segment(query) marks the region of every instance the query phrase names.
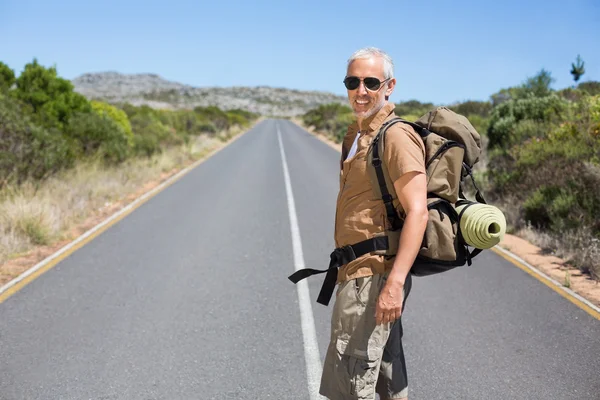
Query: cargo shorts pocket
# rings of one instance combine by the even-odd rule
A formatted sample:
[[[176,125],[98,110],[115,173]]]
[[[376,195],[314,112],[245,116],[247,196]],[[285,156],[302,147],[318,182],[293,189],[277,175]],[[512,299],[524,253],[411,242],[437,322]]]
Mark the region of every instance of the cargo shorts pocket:
[[[380,361],[379,359],[370,359],[366,354],[360,355],[355,352],[350,352],[345,341],[338,340],[337,345],[337,351],[339,356],[338,385],[340,392],[350,396],[350,398],[359,400],[368,399],[372,399],[375,394],[375,389]]]
[[[332,342],[328,351],[329,369],[324,373],[325,377],[324,389],[332,399],[373,399],[375,395],[375,388],[385,344],[388,338],[390,324],[375,325],[375,308],[378,296],[385,281],[385,276],[376,275],[356,279],[344,282],[340,286],[332,318]]]

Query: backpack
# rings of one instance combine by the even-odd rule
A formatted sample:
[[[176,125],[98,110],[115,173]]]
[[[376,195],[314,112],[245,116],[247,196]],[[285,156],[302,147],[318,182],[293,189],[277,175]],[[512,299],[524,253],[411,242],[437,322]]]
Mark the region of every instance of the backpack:
[[[460,231],[459,222],[462,215],[457,213],[456,208],[464,203],[468,205],[462,209],[463,213],[468,206],[475,203],[465,198],[462,185],[464,178],[470,177],[476,192],[476,200],[480,203],[486,203],[475,182],[472,172],[473,165],[478,162],[481,150],[481,137],[467,118],[445,107],[438,107],[420,118],[415,123],[398,118],[385,122],[371,144],[367,156],[367,166],[375,196],[383,200],[389,224],[385,232],[380,234],[387,236],[388,248],[374,253],[389,256],[396,255],[403,220],[393,205],[393,201],[397,196],[385,165],[381,160],[384,150],[386,133],[391,126],[397,123],[409,124],[418,133],[424,142],[426,151],[427,205],[429,216],[422,245],[411,270],[411,275],[424,276],[440,273],[466,264],[471,265],[473,258],[482,251],[478,248],[470,251]]]

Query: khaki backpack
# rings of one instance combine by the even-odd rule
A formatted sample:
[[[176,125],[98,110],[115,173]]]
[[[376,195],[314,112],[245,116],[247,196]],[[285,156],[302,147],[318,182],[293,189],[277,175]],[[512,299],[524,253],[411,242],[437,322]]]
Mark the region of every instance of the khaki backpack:
[[[476,200],[480,203],[486,203],[475,183],[472,173],[473,166],[479,159],[481,148],[480,135],[466,118],[445,107],[437,107],[413,123],[399,118],[395,118],[385,123],[372,142],[368,153],[367,166],[375,195],[384,202],[389,223],[388,229],[379,235],[387,237],[388,248],[376,251],[375,254],[392,256],[396,254],[404,216],[399,215],[392,203],[397,197],[386,166],[380,158],[384,153],[386,131],[397,122],[411,125],[424,141],[426,153],[427,197],[429,217],[422,245],[411,271],[412,275],[423,276],[443,272],[466,264],[471,265],[471,259],[481,252],[479,248],[470,251],[460,232],[459,225],[460,216],[455,208],[466,200],[461,185],[464,178],[469,175],[476,190]]]

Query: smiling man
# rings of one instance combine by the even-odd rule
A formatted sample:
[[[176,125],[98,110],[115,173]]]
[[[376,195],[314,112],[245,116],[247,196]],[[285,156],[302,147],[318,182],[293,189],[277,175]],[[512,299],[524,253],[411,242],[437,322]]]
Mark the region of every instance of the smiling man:
[[[335,235],[336,246],[342,255],[351,245],[353,250],[333,277],[338,286],[331,324],[331,336],[321,381],[320,393],[331,400],[360,399],[375,399],[376,391],[383,400],[408,399],[407,373],[402,345],[401,315],[411,287],[411,276],[409,272],[421,245],[427,221],[425,161],[425,148],[422,139],[409,125],[399,123],[388,128],[382,161],[386,164],[396,192],[392,204],[404,219],[397,254],[393,256],[384,256],[368,250],[373,245],[375,237],[380,237],[390,228],[384,202],[374,193],[367,168],[367,155],[370,144],[383,124],[394,117],[395,105],[388,100],[396,85],[391,58],[383,51],[373,48],[365,48],[354,53],[348,61],[346,76],[344,82],[357,121],[349,127],[343,142],[340,175],[340,190],[336,206]],[[319,301],[327,304],[332,291]]]

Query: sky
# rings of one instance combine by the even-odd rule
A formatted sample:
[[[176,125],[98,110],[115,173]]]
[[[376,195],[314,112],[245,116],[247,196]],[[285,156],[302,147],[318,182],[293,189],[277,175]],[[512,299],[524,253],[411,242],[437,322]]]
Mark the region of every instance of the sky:
[[[18,73],[35,58],[44,66],[56,66],[60,76],[71,80],[87,72],[155,73],[166,79],[200,87],[265,86],[324,91],[346,96],[343,84],[347,60],[356,49],[369,46],[378,47],[390,54],[394,61],[397,85],[390,101],[399,102],[413,99],[442,105],[465,100],[487,100],[500,89],[518,85],[544,68],[556,79],[552,87],[556,89],[572,86],[571,64],[580,54],[585,63],[586,72],[580,81],[600,80],[600,0],[522,0],[486,1],[482,0],[376,1],[235,1],[75,0],[0,0],[0,60]]]

